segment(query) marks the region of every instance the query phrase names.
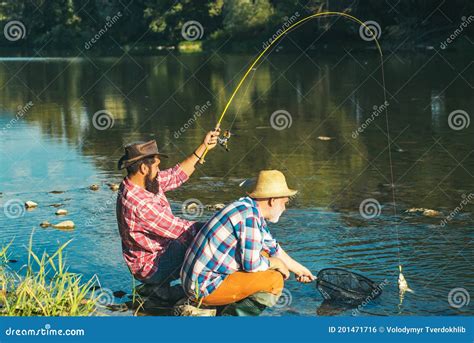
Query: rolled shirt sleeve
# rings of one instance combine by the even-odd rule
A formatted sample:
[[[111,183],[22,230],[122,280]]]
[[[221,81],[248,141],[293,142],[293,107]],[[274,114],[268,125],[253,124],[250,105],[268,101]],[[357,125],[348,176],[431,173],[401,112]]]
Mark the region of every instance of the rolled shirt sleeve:
[[[165,192],[178,188],[180,186],[190,178],[184,171],[179,164],[178,164],[173,167],[159,172],[157,178],[161,189]]]

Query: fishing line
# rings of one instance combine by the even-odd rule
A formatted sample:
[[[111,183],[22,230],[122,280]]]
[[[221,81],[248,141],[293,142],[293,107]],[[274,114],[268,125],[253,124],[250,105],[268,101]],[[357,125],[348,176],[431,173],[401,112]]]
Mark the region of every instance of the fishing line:
[[[375,43],[380,56],[382,68],[382,74],[383,72],[383,54],[377,38],[372,29],[359,19],[346,13],[340,12],[328,11],[311,15],[299,20],[284,30],[273,40],[270,43],[257,57],[249,67],[237,85],[225,106],[214,129],[220,128],[221,123],[227,111],[235,96],[251,71],[269,49],[273,47],[282,37],[295,28],[312,19],[319,17],[342,16],[355,22],[367,29],[371,35]],[[207,146],[200,160],[201,164],[205,162],[205,157],[208,152]],[[386,100],[386,94],[385,90],[384,77],[382,78],[384,90],[384,100]]]
[[[314,18],[323,17],[329,17],[334,16],[343,17],[357,23],[366,30],[375,44],[380,57],[380,66],[381,70],[384,106],[386,125],[390,172],[390,176],[392,192],[392,197],[393,211],[395,218],[397,214],[395,188],[394,185],[394,176],[392,158],[390,133],[389,128],[389,122],[387,104],[387,96],[385,76],[383,53],[377,38],[377,33],[358,18],[347,13],[330,11],[313,14],[299,20],[285,29],[273,39],[267,47],[259,54],[248,68],[232,93],[221,114],[214,128],[218,130],[233,100],[250,73],[264,55],[281,40],[281,38],[294,29]],[[396,226],[397,252],[399,271],[399,279],[404,278],[402,274],[400,240],[398,223]],[[207,146],[200,160],[201,165],[205,162],[205,157],[208,152]],[[404,286],[407,286],[406,281]],[[401,289],[399,281],[399,288]]]
[[[242,106],[242,102],[240,102],[235,115],[231,124],[230,125],[229,130],[232,130],[232,126],[233,127],[238,115],[240,112]],[[247,85],[243,94],[244,97],[247,94],[251,84],[255,76],[256,73],[256,69],[252,75],[252,76]]]

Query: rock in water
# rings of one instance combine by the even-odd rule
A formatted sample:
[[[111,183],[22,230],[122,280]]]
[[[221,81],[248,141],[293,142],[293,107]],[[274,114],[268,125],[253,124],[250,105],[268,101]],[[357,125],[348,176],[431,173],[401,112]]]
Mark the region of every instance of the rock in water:
[[[333,139],[332,137],[324,136],[318,136],[317,138],[322,141],[328,141]]]
[[[206,209],[210,211],[217,211],[222,210],[225,206],[225,204],[221,203],[216,203],[218,204],[208,205],[207,204]]]
[[[423,215],[427,217],[438,217],[442,215],[442,213],[436,210],[424,208],[411,208],[407,210],[404,212],[409,213],[420,213]]]
[[[99,185],[96,184],[92,184],[89,188],[90,190],[95,191],[99,190],[100,186],[99,188]]]
[[[47,221],[42,221],[44,222],[40,223],[40,225],[42,228],[46,228],[51,226],[51,224]]]
[[[120,298],[120,299],[124,297],[126,294],[127,296],[127,293],[123,291],[120,290],[118,291],[113,292],[114,297]]]
[[[59,209],[54,213],[57,215],[67,215],[68,213],[69,212],[65,209]]]
[[[200,205],[194,202],[192,202],[190,203],[185,206],[185,210],[189,212],[191,212],[199,210]]]
[[[207,317],[211,317],[216,316],[216,308],[204,308],[198,307],[194,304],[192,304],[188,301],[183,299],[179,301],[174,305],[173,312],[174,316],[184,316],[203,317],[203,316]]]
[[[398,280],[399,292],[402,294],[408,291],[409,292],[414,293],[414,291],[410,289],[404,276],[402,272],[402,267],[403,266],[399,265],[399,276]]]
[[[426,209],[423,211],[423,215],[429,217],[436,217],[441,216],[441,212],[434,210],[430,209]]]
[[[38,204],[32,201],[26,201],[25,203],[25,207],[28,209],[36,208],[38,205]]]
[[[113,184],[109,184],[110,189],[113,191],[118,191],[119,189],[119,185],[117,184],[111,183]]]
[[[51,225],[55,228],[62,229],[73,229],[75,226],[74,222],[67,220],[69,221],[64,221],[57,224]]]
[[[411,208],[407,210],[404,212],[411,213],[423,212],[427,209],[423,208]]]

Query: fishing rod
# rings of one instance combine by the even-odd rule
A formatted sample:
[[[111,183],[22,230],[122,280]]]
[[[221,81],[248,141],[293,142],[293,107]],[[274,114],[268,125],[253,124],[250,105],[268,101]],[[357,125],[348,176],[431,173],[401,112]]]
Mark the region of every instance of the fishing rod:
[[[380,65],[382,80],[384,103],[387,103],[387,95],[385,79],[383,53],[377,37],[377,33],[364,22],[352,15],[343,12],[327,11],[310,15],[301,19],[288,27],[279,34],[270,43],[254,60],[248,68],[232,93],[223,110],[215,126],[215,130],[219,129],[228,109],[242,85],[256,65],[266,53],[290,31],[313,19],[320,17],[327,17],[336,16],[348,19],[360,25],[364,28],[369,35],[368,40],[374,40],[380,59]],[[388,111],[387,106],[384,106],[386,124],[390,172],[392,187],[392,199],[394,215],[396,216],[397,212],[395,199],[394,178],[391,149],[391,141],[389,129]],[[402,271],[399,232],[398,224],[396,230],[398,253],[397,252],[399,274],[398,283],[401,301],[403,298],[403,294],[407,291],[412,292],[407,283]],[[231,135],[227,130],[224,136],[223,141],[227,151],[227,142]],[[205,163],[205,158],[208,152],[208,147],[206,146],[205,150],[199,161],[201,164]]]
[[[376,36],[377,36],[372,29],[359,19],[353,16],[342,12],[328,11],[326,12],[322,12],[310,15],[294,23],[277,35],[275,39],[271,41],[269,45],[259,54],[248,68],[234,90],[231,96],[225,106],[215,126],[215,130],[219,129],[223,119],[224,119],[225,115],[235,96],[238,92],[248,76],[255,66],[266,53],[272,47],[287,33],[293,29],[307,22],[312,19],[319,17],[336,16],[342,16],[359,24],[367,30],[375,42],[378,51],[381,59],[381,64],[383,69],[383,55],[382,50]],[[203,165],[205,162],[205,158],[208,152],[208,148],[207,146],[199,162]],[[384,100],[386,100],[385,90],[384,86]]]

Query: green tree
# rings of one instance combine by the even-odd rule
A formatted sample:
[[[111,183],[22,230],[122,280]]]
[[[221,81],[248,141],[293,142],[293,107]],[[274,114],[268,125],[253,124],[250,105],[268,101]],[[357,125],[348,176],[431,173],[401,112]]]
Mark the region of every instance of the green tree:
[[[258,29],[266,28],[266,26],[269,22],[271,17],[274,13],[274,9],[269,0],[227,0],[223,8],[223,15],[224,13],[223,26],[225,31],[232,35],[240,34],[249,35],[254,35],[259,33]]]

